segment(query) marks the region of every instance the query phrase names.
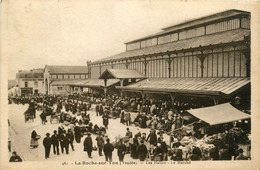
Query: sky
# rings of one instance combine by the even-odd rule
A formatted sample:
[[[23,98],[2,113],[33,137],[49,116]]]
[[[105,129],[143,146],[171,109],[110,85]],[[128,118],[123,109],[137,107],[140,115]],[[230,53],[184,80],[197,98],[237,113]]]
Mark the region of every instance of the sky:
[[[95,61],[95,60],[124,52],[126,48],[124,44],[126,42],[161,31],[162,28],[177,24],[188,20],[197,18],[230,9],[237,9],[250,11],[254,8],[248,3],[240,3],[233,1],[220,5],[220,2],[209,2],[199,3],[183,1],[123,1],[98,1],[76,0],[16,0],[14,1],[4,1],[2,12],[2,33],[3,37],[2,48],[2,57],[6,60],[2,60],[2,64],[8,64],[8,79],[15,79],[15,75],[18,70],[27,70],[35,68],[44,68],[45,65],[86,65],[87,60]]]

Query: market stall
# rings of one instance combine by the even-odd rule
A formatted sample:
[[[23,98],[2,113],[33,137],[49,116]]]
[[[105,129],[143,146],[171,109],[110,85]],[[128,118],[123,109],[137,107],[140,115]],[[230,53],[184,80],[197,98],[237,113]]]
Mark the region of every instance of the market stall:
[[[182,160],[230,160],[236,158],[238,149],[242,147],[245,152],[248,152],[244,154],[250,159],[250,145],[250,130],[248,131],[240,125],[246,124],[250,125],[250,115],[242,112],[238,110],[228,103],[218,105],[204,108],[190,110],[186,111],[188,112],[199,120],[175,130],[175,131],[171,133],[171,149],[170,154],[173,160],[180,160],[180,156],[177,155],[182,152],[181,157]],[[222,131],[215,131],[215,133],[208,133],[210,128],[218,129],[218,126],[222,128]],[[227,126],[228,125],[232,125],[227,128],[223,128]]]
[[[249,119],[250,117],[250,115],[242,112],[233,107],[232,105],[228,103],[218,105],[204,108],[203,108],[188,110],[188,112],[192,114],[192,115],[205,122],[212,126],[212,125],[216,125],[221,124],[232,122],[240,120]]]

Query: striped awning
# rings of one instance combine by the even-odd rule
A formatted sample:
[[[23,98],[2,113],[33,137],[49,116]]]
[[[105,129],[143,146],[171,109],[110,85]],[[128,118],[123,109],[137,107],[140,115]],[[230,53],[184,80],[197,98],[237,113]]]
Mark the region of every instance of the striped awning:
[[[250,83],[250,79],[247,77],[243,77],[245,78],[149,78],[130,85],[121,87],[116,87],[125,91],[139,91],[162,92],[183,94],[187,94],[210,95],[231,95],[233,94],[243,87],[244,87]]]

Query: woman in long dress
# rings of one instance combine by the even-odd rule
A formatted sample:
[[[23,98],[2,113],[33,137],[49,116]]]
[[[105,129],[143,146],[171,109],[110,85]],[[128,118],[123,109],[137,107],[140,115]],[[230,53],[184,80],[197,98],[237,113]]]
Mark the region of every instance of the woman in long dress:
[[[39,147],[37,146],[39,145],[38,142],[39,137],[35,130],[33,130],[31,134],[31,145],[29,145],[33,148]]]

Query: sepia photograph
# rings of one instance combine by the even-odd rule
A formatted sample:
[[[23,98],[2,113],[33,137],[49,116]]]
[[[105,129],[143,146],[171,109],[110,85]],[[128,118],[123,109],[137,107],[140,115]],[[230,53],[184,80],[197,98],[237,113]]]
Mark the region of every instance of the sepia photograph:
[[[202,2],[176,1],[71,1],[7,0],[2,2],[1,18],[2,36],[1,71],[5,70],[0,83],[6,83],[6,89],[1,88],[1,122],[5,122],[1,127],[1,145],[6,154],[1,154],[3,169],[9,169],[28,163],[26,169],[33,165],[35,169],[45,169],[48,163],[54,169],[86,169],[88,165],[97,168],[143,168],[139,166],[161,166],[167,169],[192,166],[200,167],[199,162],[208,163],[214,169],[213,165],[226,163],[229,169],[239,169],[239,164],[246,166],[251,164],[251,168],[260,168],[258,164],[249,163],[258,160],[256,147],[252,147],[253,136],[258,136],[257,126],[252,125],[260,120],[253,115],[257,114],[252,107],[253,97],[256,93],[251,86],[255,77],[260,77],[252,68],[260,58],[251,51],[259,50],[257,44],[253,46],[251,42],[259,30],[259,13],[260,5],[256,2],[246,2],[228,1],[220,3],[209,1]]]

